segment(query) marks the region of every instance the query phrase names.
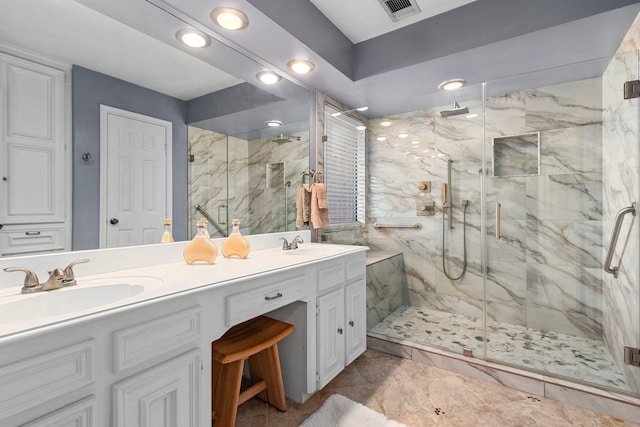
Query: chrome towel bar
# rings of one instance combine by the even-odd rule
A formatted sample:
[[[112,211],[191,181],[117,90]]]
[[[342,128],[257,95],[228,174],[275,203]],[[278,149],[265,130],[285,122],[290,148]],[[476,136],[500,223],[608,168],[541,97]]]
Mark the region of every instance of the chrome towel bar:
[[[612,258],[614,254],[622,223],[626,214],[631,213],[634,217],[636,214],[636,204],[634,201],[630,206],[622,209],[617,213],[614,227],[608,251],[605,262],[604,268],[605,272],[612,274],[616,278],[618,277],[618,273],[619,267],[611,267]]]
[[[418,223],[406,225],[402,224],[392,225],[394,224],[384,224],[374,223],[374,228],[378,229],[379,228],[407,228],[420,230],[422,229],[422,225]]]

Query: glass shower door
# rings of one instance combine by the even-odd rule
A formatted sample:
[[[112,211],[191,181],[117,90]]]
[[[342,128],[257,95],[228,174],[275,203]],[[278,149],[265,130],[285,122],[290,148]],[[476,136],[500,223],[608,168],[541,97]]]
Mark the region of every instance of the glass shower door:
[[[613,260],[621,265],[618,279],[604,272],[604,262],[616,213],[633,202],[639,194],[638,169],[638,101],[623,100],[620,89],[629,76],[637,75],[638,60],[636,52],[613,58],[602,75],[537,86],[539,74],[523,75],[487,83],[485,98],[485,152],[487,163],[485,190],[487,268],[486,291],[487,358],[597,386],[634,393],[640,392],[639,368],[624,364],[624,345],[637,346],[640,326],[639,278],[640,256],[638,223],[626,218]],[[566,68],[542,71],[562,76]],[[571,64],[575,68],[584,67],[587,76],[590,64]]]

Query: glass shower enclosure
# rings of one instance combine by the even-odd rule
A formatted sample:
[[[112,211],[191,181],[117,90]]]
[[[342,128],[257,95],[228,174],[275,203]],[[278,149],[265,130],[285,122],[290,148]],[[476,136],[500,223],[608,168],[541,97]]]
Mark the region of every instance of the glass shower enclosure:
[[[569,66],[585,70],[579,79],[562,79],[565,69],[547,69],[534,74],[520,75],[460,89],[455,102],[469,110],[463,114],[450,114],[448,105],[374,119],[370,123],[370,141],[381,135],[409,134],[408,138],[391,137],[368,146],[369,199],[368,226],[361,240],[375,250],[400,255],[405,271],[404,279],[370,290],[369,312],[377,323],[368,325],[371,333],[415,343],[640,397],[640,367],[633,365],[633,349],[640,348],[640,231],[634,214],[622,218],[617,244],[610,244],[616,217],[623,208],[635,214],[632,204],[640,198],[639,121],[638,99],[623,99],[624,82],[639,79],[638,51],[619,51],[615,57],[603,59],[604,71],[594,73],[589,63]],[[374,222],[410,224],[417,220],[423,230],[373,228]],[[611,264],[619,268],[617,277],[605,272],[605,260],[612,245]],[[418,180],[431,182],[431,193],[415,187]],[[420,206],[435,206],[434,216],[422,216]],[[337,232],[331,240],[341,242]]]

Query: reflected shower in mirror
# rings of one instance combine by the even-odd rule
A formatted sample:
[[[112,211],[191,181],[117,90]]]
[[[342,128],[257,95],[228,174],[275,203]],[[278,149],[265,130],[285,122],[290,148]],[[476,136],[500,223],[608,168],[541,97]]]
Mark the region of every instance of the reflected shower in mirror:
[[[171,218],[175,240],[185,240],[191,236],[190,224],[198,214],[194,207],[199,204],[229,232],[229,218],[240,218],[245,234],[281,231],[296,218],[285,218],[287,205],[293,206],[295,200],[285,203],[283,189],[265,188],[265,163],[284,163],[286,181],[309,166],[309,120],[312,102],[310,92],[283,76],[275,84],[265,85],[256,77],[266,67],[221,42],[214,29],[192,22],[183,21],[146,0],[55,0],[20,0],[0,3],[0,51],[13,55],[25,51],[32,57],[44,56],[67,66],[72,70],[68,90],[70,108],[68,146],[72,147],[71,169],[73,178],[72,249],[91,249],[99,247],[100,214],[105,207],[100,195],[100,104],[172,122],[172,163],[168,168],[173,190],[172,205],[166,215]],[[210,39],[211,43],[200,50],[181,45],[175,34],[188,27],[199,27]],[[277,133],[269,133],[265,123],[274,118],[284,123]],[[271,141],[282,132],[297,137],[288,142],[275,143]],[[215,229],[210,227],[211,234],[216,235]]]

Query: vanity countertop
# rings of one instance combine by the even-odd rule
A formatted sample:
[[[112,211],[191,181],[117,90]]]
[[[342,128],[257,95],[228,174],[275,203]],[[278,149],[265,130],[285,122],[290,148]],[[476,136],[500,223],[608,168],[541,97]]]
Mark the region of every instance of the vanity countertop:
[[[280,248],[266,248],[252,251],[247,259],[217,257],[214,265],[202,264],[187,265],[184,261],[162,262],[135,268],[119,269],[115,265],[113,271],[87,275],[76,272],[77,286],[24,295],[20,293],[21,286],[0,288],[0,343],[90,319],[185,294],[225,286],[232,286],[247,279],[277,272],[283,272],[301,265],[325,261],[336,257],[368,250],[366,246],[354,246],[310,243],[306,243],[296,250],[284,251]],[[180,254],[186,243],[172,244]],[[28,259],[21,264],[29,268]],[[141,246],[138,251],[145,250]],[[15,280],[16,284],[22,280]]]

